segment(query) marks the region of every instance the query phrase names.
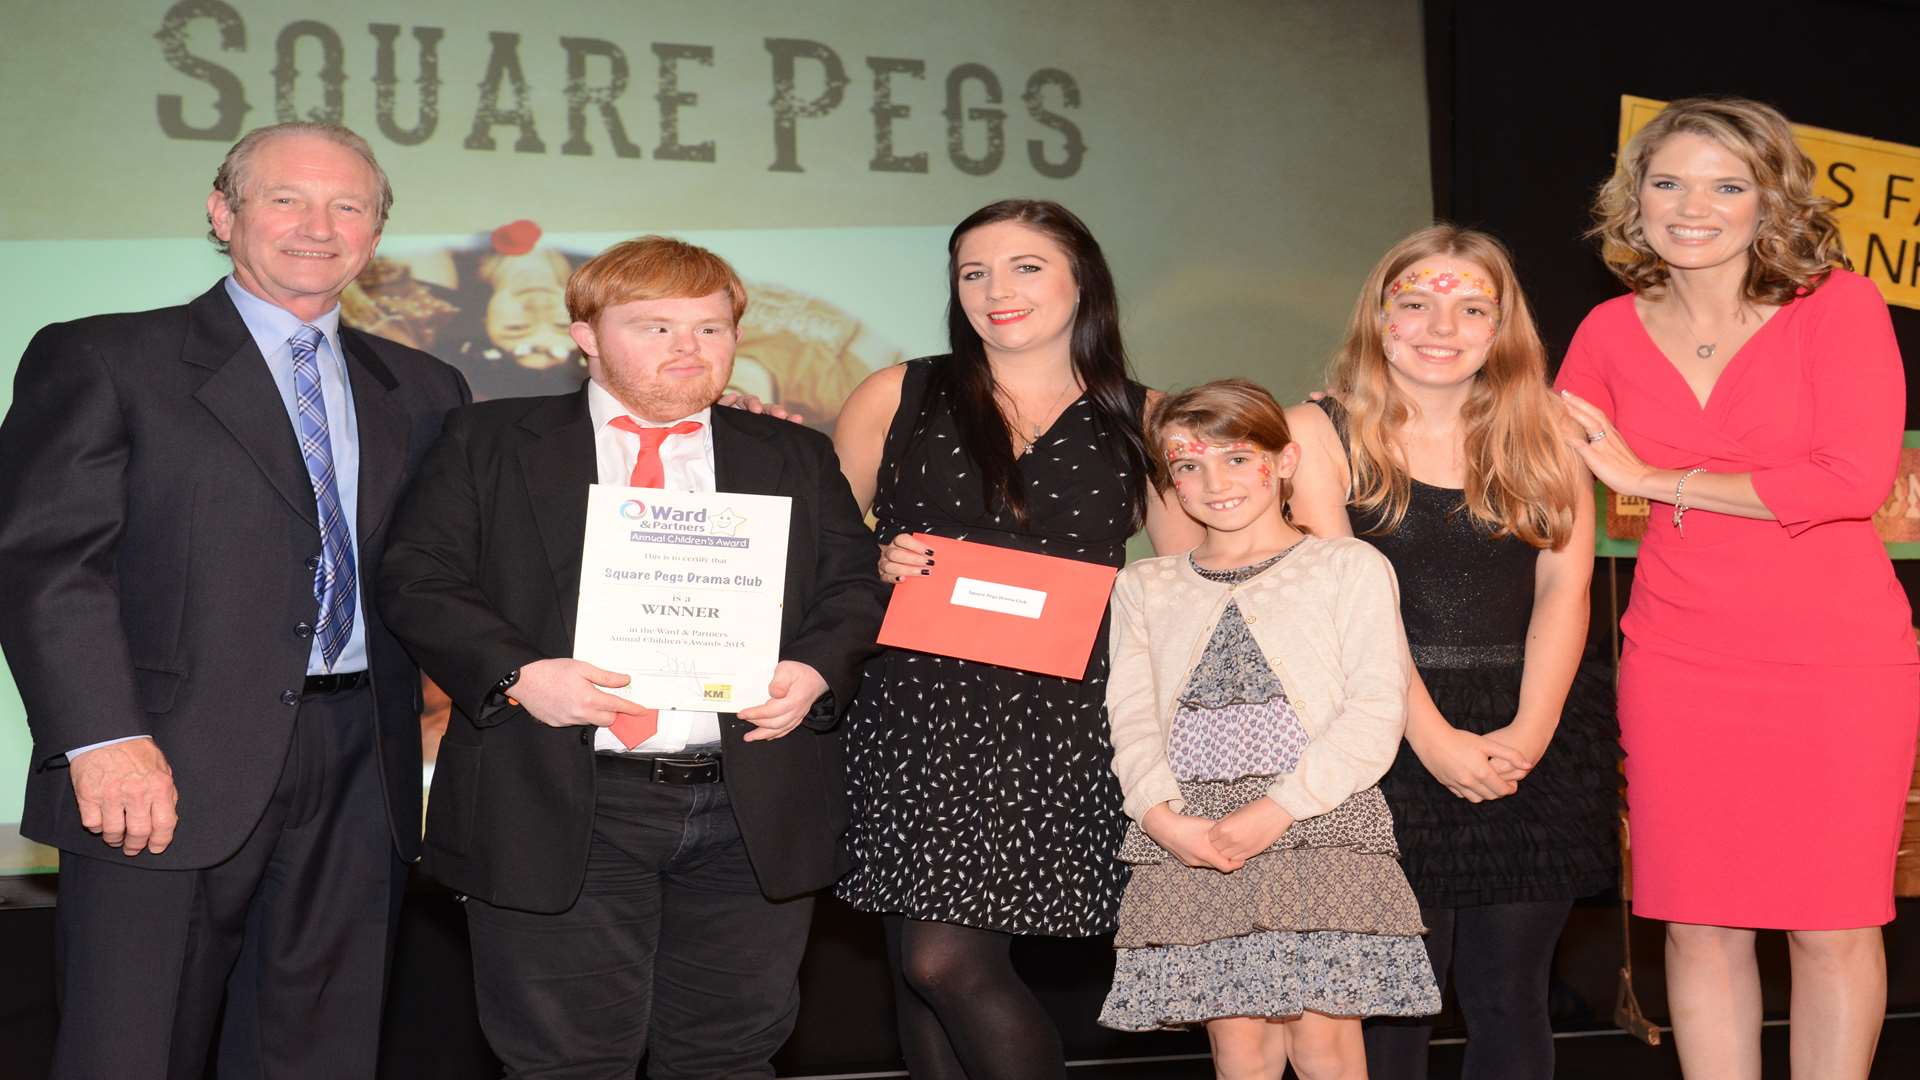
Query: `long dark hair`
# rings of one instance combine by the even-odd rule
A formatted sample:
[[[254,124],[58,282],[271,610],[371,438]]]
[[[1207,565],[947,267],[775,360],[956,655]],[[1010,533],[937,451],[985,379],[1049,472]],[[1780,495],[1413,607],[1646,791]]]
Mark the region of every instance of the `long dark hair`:
[[[1047,200],[1008,199],[985,206],[960,222],[949,236],[947,324],[952,363],[937,366],[928,390],[930,399],[945,389],[964,448],[979,470],[987,507],[1004,505],[1021,525],[1028,523],[1026,495],[1013,476],[1015,465],[1011,431],[995,397],[995,384],[982,340],[969,320],[959,298],[957,257],[962,237],[981,226],[1005,222],[1019,223],[1045,234],[1066,252],[1080,295],[1071,333],[1070,351],[1073,370],[1093,409],[1102,447],[1129,481],[1132,524],[1137,529],[1143,524],[1150,465],[1120,329],[1117,297],[1112,276],[1098,243],[1082,220],[1060,204]]]

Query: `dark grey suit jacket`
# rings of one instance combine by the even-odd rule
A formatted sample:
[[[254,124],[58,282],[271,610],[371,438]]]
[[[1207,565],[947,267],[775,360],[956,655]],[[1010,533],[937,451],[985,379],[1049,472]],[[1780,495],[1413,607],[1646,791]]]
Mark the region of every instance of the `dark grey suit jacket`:
[[[126,735],[151,734],[168,757],[180,795],[181,825],[171,848],[139,859],[158,868],[199,868],[221,861],[238,848],[266,807],[285,758],[311,643],[299,628],[316,620],[311,561],[321,552],[314,496],[286,410],[258,348],[220,282],[186,306],[88,318],[41,329],[19,363],[12,405],[0,427],[0,594],[7,598],[0,643],[24,701],[34,745],[22,826],[25,835],[80,855],[124,859],[80,825],[64,752]],[[359,431],[358,558],[379,731],[378,752],[395,849],[408,860],[419,853],[420,775],[417,669],[381,620],[376,583],[394,501],[451,409],[470,398],[460,373],[424,353],[343,327],[341,332]]]
[[[597,480],[594,438],[584,389],[570,395],[489,401],[454,411],[398,513],[382,574],[382,607],[394,629],[456,706],[439,752],[429,804],[423,868],[448,886],[500,906],[552,913],[570,907],[583,882],[595,800],[593,727],[551,728],[516,708],[485,709],[484,698],[501,676],[538,659],[572,656],[588,486]],[[780,657],[808,663],[823,675],[840,710],[852,699],[864,660],[875,653],[885,587],[876,573],[876,549],[826,437],[798,425],[726,407],[712,410],[717,490],[792,496]],[[847,823],[845,772],[836,714],[816,715],[778,740],[743,742],[752,725],[722,713],[726,784],[761,891],[776,900],[823,888],[838,877],[837,842]]]

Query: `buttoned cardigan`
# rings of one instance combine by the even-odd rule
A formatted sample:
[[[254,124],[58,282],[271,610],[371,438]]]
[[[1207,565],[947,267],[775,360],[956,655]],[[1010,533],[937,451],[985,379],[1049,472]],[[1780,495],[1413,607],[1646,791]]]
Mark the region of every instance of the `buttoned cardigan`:
[[[1397,584],[1389,562],[1370,545],[1354,538],[1304,538],[1290,554],[1253,578],[1238,584],[1210,581],[1195,572],[1186,553],[1148,559],[1130,565],[1118,575],[1111,603],[1110,670],[1107,703],[1114,754],[1112,766],[1123,789],[1125,813],[1138,822],[1157,803],[1183,806],[1166,750],[1180,693],[1231,599],[1235,602],[1309,737],[1293,771],[1278,778],[1268,793],[1297,821],[1328,812],[1352,794],[1378,782],[1394,759],[1405,725],[1409,656],[1399,616]]]

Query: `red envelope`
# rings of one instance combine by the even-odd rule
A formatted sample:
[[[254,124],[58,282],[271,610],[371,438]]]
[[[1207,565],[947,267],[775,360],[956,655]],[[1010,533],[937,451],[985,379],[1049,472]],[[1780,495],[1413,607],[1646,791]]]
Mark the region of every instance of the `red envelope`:
[[[934,564],[929,575],[907,578],[896,585],[878,637],[880,644],[1074,679],[1083,678],[1104,616],[1117,570],[1108,566],[914,532],[913,538],[934,550]]]

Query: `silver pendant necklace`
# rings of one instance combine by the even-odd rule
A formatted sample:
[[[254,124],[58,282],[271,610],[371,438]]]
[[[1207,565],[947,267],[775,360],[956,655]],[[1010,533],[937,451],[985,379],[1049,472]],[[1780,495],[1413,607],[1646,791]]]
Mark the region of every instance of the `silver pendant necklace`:
[[[1689,310],[1676,297],[1674,301],[1682,316],[1684,325],[1691,339],[1695,344],[1695,355],[1702,360],[1712,359],[1717,349],[1717,342],[1703,342],[1699,334],[1695,331]],[[1745,307],[1744,303],[1735,313],[1735,322],[1744,322]]]
[[[1717,342],[1702,342],[1700,337],[1694,329],[1690,314],[1685,307],[1676,298],[1676,303],[1680,309],[1685,327],[1696,346],[1695,351],[1696,356],[1703,360],[1710,359],[1714,354],[1717,348]]]
[[[1031,431],[1030,437],[1019,430],[1019,421],[1023,420],[1016,403],[1014,407],[1015,437],[1024,444],[1017,456],[1027,456],[1033,452],[1038,441],[1044,434],[1044,430],[1037,421],[1027,421],[1026,425]],[[1077,386],[1077,380],[1070,376],[1065,387],[1048,406],[1042,416],[1045,420]]]

